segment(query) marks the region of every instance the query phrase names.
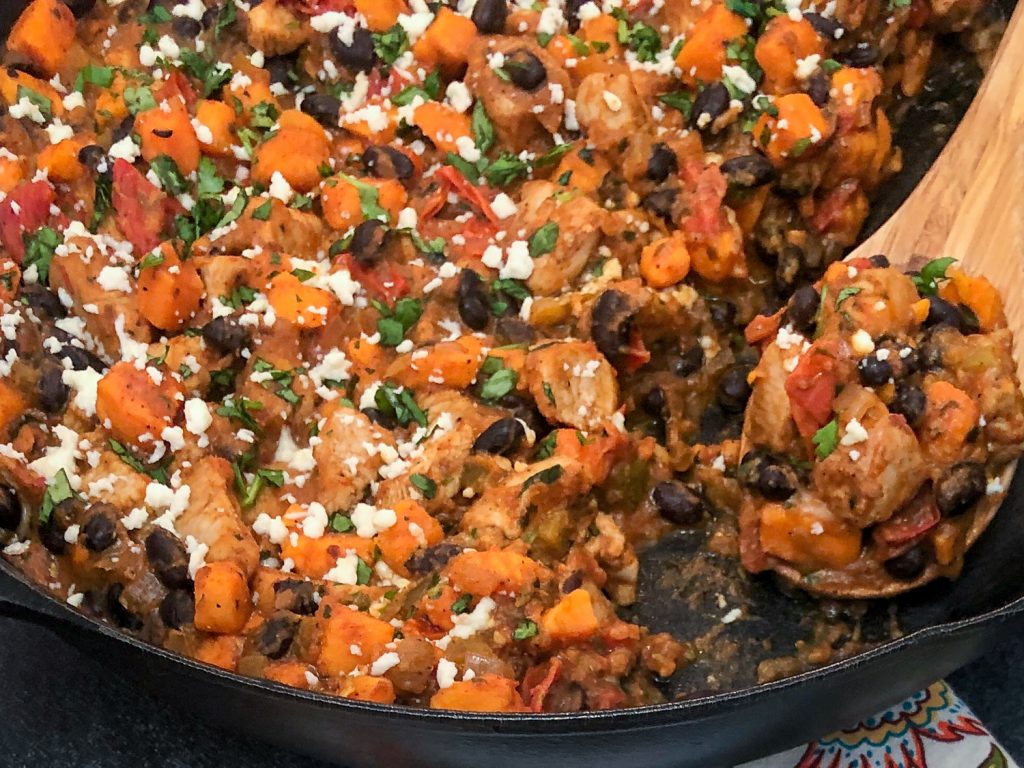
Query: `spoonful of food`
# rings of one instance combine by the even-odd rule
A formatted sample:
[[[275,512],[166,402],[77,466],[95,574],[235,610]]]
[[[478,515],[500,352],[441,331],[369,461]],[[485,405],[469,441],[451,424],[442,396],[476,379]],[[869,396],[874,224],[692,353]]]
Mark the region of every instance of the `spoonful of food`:
[[[761,361],[750,377],[753,390],[745,416],[739,477],[748,489],[739,514],[743,565],[752,572],[773,571],[794,585],[817,594],[845,598],[888,597],[941,577],[957,577],[966,552],[991,522],[1005,493],[1024,442],[1024,402],[1018,380],[1024,372],[1024,211],[1017,196],[1024,183],[1024,96],[1018,77],[1024,69],[1024,11],[1018,9],[1008,26],[990,70],[969,111],[934,166],[893,217],[843,261],[830,266],[819,283],[800,289],[787,307],[771,318],[760,318],[747,329],[747,340],[762,347]]]

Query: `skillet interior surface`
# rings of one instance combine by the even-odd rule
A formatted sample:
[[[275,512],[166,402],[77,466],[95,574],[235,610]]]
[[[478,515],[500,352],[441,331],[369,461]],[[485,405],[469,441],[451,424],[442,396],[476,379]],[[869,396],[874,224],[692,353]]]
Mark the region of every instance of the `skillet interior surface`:
[[[619,765],[628,758],[635,765],[710,766],[748,759],[810,739],[888,704],[975,657],[1012,626],[1024,607],[1024,526],[1024,481],[1018,472],[1000,514],[968,556],[963,576],[956,583],[940,582],[902,598],[861,606],[820,604],[804,596],[785,593],[770,579],[745,577],[736,561],[711,555],[703,546],[702,532],[676,532],[642,555],[640,595],[631,617],[657,631],[674,631],[684,638],[711,631],[727,655],[708,655],[663,684],[673,703],[634,710],[541,717],[478,715],[411,710],[333,699],[221,672],[163,652],[77,614],[26,584],[5,562],[0,565],[0,608],[15,615],[43,620],[73,643],[104,658],[193,712],[243,732],[346,765],[520,765],[532,756],[566,765]],[[902,202],[939,153],[971,101],[982,75],[972,56],[950,42],[918,98],[895,106],[898,129],[894,140],[904,150],[904,172],[877,197],[867,230],[878,227]],[[878,646],[823,668],[756,688],[758,664],[791,653],[794,644],[812,637],[814,618],[841,619],[859,639]],[[4,36],[26,2],[0,2],[0,39]],[[735,608],[742,608],[743,619],[723,625],[721,618]],[[1014,3],[1004,2],[992,11],[1007,14]]]

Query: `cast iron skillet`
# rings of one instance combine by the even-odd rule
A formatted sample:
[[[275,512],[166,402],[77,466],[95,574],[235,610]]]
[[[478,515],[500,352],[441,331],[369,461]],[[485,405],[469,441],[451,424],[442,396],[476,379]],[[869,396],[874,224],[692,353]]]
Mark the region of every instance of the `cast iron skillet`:
[[[1000,514],[968,556],[963,576],[956,583],[940,582],[898,600],[877,603],[854,617],[852,608],[832,607],[833,615],[847,611],[866,639],[886,640],[894,614],[904,636],[819,669],[755,687],[757,662],[786,653],[796,640],[809,637],[808,615],[823,610],[802,595],[787,595],[769,578],[748,579],[734,561],[707,554],[700,531],[674,533],[642,556],[640,596],[631,617],[656,631],[675,630],[686,639],[716,627],[722,631],[715,643],[732,643],[736,652],[727,663],[702,660],[663,684],[672,703],[628,710],[552,715],[496,715],[424,710],[364,703],[297,690],[262,680],[242,677],[163,651],[80,614],[40,590],[0,559],[0,615],[39,622],[88,654],[104,659],[150,690],[223,727],[352,768],[387,765],[396,768],[558,765],[564,768],[633,765],[647,768],[730,765],[801,744],[881,709],[975,658],[1024,623],[1024,473],[1017,474]],[[888,185],[868,227],[876,226],[892,213],[941,150],[977,87],[981,73],[966,55],[954,53],[930,80],[923,96],[909,105],[897,140],[908,158],[903,177]],[[0,41],[27,0],[0,2]],[[733,607],[743,607],[743,619],[723,626],[721,617]]]

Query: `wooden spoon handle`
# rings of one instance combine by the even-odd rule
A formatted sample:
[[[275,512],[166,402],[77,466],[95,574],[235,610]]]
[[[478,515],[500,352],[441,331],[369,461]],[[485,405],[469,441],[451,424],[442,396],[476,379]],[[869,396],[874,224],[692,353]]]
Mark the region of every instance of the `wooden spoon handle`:
[[[988,73],[967,114],[932,168],[892,218],[857,248],[852,256],[886,255],[894,264],[904,264],[916,256],[928,258],[951,256],[961,261],[965,270],[988,277],[1004,298],[1009,324],[1017,340],[1018,373],[1024,379],[1024,357],[1020,354],[1024,331],[1024,135],[1024,9],[1018,4]]]

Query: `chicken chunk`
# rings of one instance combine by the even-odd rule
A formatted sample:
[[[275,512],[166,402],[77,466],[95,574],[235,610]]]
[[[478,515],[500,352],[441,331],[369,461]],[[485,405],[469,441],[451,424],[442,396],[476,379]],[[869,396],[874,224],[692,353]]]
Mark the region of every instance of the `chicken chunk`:
[[[527,282],[534,295],[552,295],[562,290],[578,277],[595,251],[601,236],[601,226],[607,214],[598,205],[588,198],[580,196],[564,202],[558,202],[559,187],[546,181],[524,183],[522,188],[518,215],[508,230],[534,232],[551,221],[558,226],[558,238],[551,252],[540,256],[533,261],[533,271]]]
[[[759,445],[774,452],[785,453],[796,436],[791,414],[790,403],[785,387],[788,373],[784,366],[786,359],[800,350],[784,351],[774,342],[766,348],[753,375],[753,390],[746,409],[743,432],[744,451]]]
[[[175,521],[175,527],[182,538],[190,536],[209,548],[206,557],[207,562],[231,561],[250,577],[255,571],[259,562],[259,548],[249,528],[242,519],[238,503],[232,490],[232,469],[226,460],[210,456],[199,461],[183,473],[183,482],[191,488],[188,507]]]
[[[524,372],[525,383],[542,414],[549,420],[580,429],[592,429],[613,416],[619,405],[618,383],[614,369],[592,342],[567,341],[555,343],[531,351],[527,356]]]
[[[265,220],[253,218],[253,212],[267,201],[255,198],[250,201],[246,211],[229,231],[216,239],[205,236],[194,244],[193,249],[195,254],[220,253],[237,254],[257,246],[267,251],[276,251],[304,258],[313,258],[321,245],[324,233],[324,224],[317,215],[300,211],[286,206],[278,200],[272,200],[270,213]]]
[[[398,459],[390,434],[374,425],[369,418],[354,408],[339,405],[330,411],[319,434],[320,441],[313,449],[316,468],[313,480],[317,498],[329,512],[349,510],[363,495],[386,461]]]
[[[587,132],[588,140],[602,150],[610,150],[644,130],[648,121],[646,111],[630,77],[626,73],[614,74],[599,72],[588,75],[582,81],[576,94],[576,113],[580,126]]]
[[[248,14],[247,40],[252,47],[268,56],[277,56],[292,53],[308,40],[311,29],[308,24],[303,23],[289,10],[281,5],[275,0],[266,0],[250,10]]]
[[[553,57],[531,39],[496,36],[478,38],[469,51],[466,83],[481,100],[503,144],[524,150],[540,128],[550,134],[557,131],[563,119],[565,99],[571,97],[571,82],[569,76]],[[499,53],[508,59],[517,56],[534,56],[544,67],[546,74],[545,81],[533,91],[525,90],[499,77],[489,58]]]
[[[836,409],[839,414],[839,440],[835,450],[825,459],[816,463],[812,476],[815,494],[827,504],[834,514],[852,525],[863,528],[888,519],[915,495],[928,476],[927,470],[917,438],[902,416],[891,415],[879,399],[870,391],[850,384],[836,400]]]

